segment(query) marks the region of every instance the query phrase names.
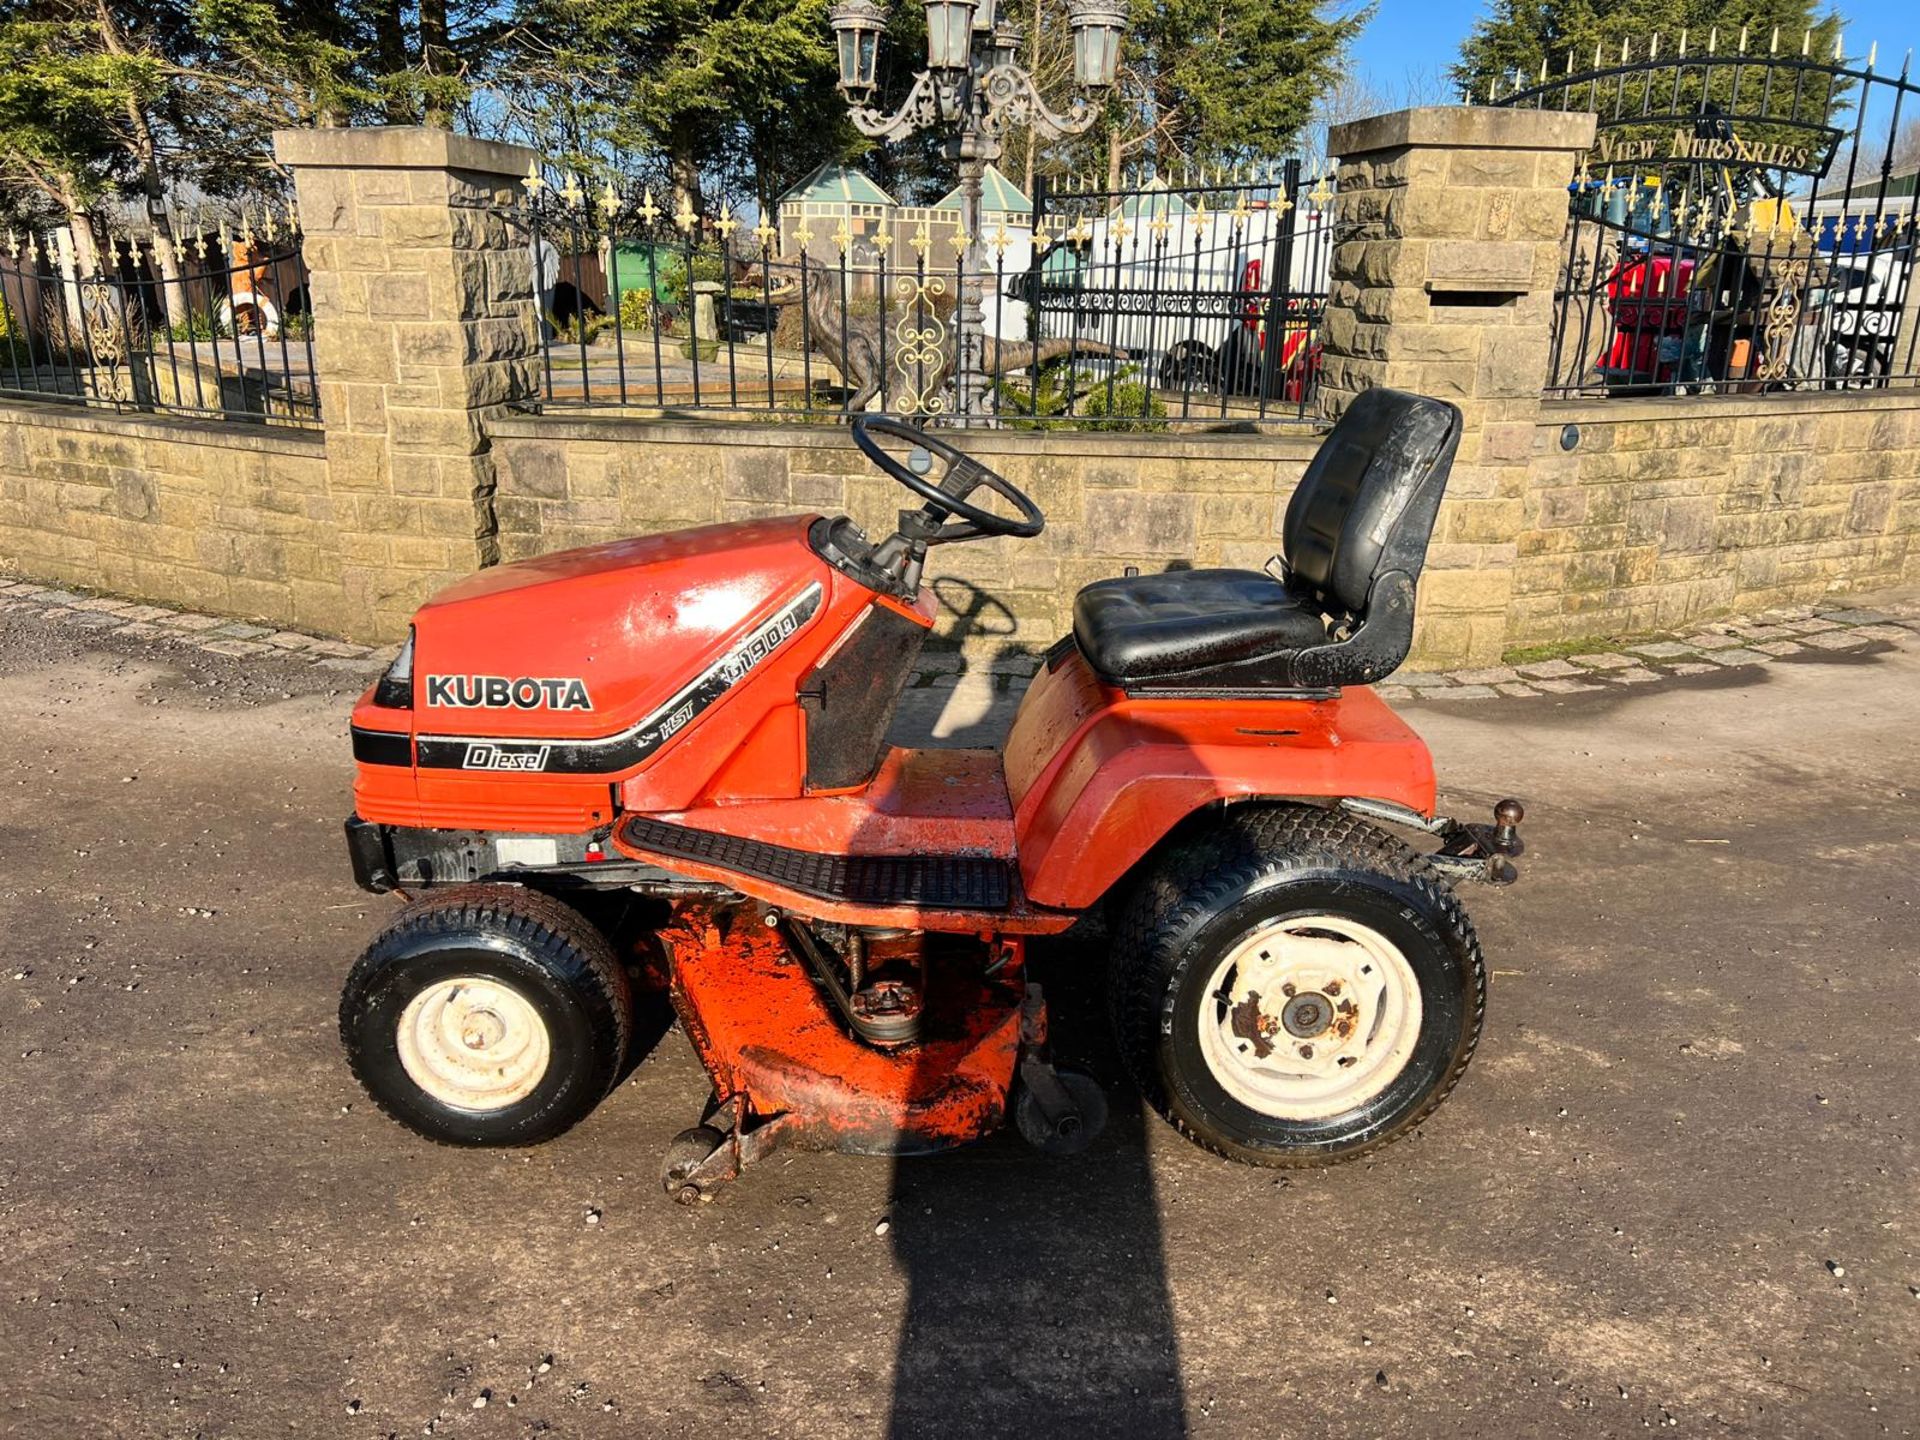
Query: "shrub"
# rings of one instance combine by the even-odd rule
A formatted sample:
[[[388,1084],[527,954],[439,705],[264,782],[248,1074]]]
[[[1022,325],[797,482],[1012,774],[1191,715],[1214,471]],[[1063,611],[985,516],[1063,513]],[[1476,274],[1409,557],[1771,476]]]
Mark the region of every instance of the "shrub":
[[[650,327],[653,310],[653,297],[650,291],[639,289],[631,289],[622,293],[618,309],[620,325],[624,333],[633,334],[647,331]]]
[[[556,342],[578,345],[584,344],[591,345],[612,323],[606,315],[585,314],[575,316],[563,324],[550,311],[545,318],[553,331]]]
[[[1117,373],[1111,386],[1103,382],[1095,385],[1084,395],[1080,411],[1085,429],[1101,431],[1157,431],[1166,429],[1166,408],[1159,395],[1151,393],[1144,384],[1129,378],[1135,371],[1131,368]]]

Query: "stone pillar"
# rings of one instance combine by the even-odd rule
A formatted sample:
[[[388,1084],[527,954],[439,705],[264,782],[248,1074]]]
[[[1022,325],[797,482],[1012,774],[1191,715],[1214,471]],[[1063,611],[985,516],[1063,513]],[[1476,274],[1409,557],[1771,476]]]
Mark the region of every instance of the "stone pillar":
[[[1339,158],[1336,239],[1323,337],[1322,408],[1335,419],[1358,391],[1381,385],[1436,396],[1461,406],[1466,427],[1421,583],[1413,664],[1425,668],[1495,665],[1506,645],[1507,610],[1548,355],[1553,294],[1566,242],[1570,183],[1579,159],[1594,142],[1593,114],[1466,107],[1422,107],[1332,127],[1328,151]]]
[[[327,629],[364,641],[390,641],[402,635],[409,615],[431,591],[498,558],[493,517],[494,465],[483,415],[487,408],[535,395],[537,337],[529,237],[507,212],[519,202],[533,152],[426,128],[284,130],[275,135],[276,158],[294,173],[314,317],[314,351],[339,559],[338,582],[300,605]]]

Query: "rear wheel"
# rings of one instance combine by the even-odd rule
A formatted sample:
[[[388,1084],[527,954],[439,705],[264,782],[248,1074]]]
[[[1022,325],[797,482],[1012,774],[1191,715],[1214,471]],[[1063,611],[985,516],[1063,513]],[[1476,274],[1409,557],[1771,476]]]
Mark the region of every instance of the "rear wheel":
[[[411,905],[375,939],[348,977],[340,1008],[341,1035],[354,1073],[374,1101],[393,1118],[435,1141],[464,1145],[528,1145],[555,1137],[585,1117],[621,1076],[629,1040],[632,1008],[628,980],[602,934],[577,911],[544,895],[507,885],[466,885]]]
[[[1462,1075],[1477,1041],[1485,1000],[1485,967],[1471,926],[1450,887],[1413,850],[1375,828],[1340,812],[1280,805],[1242,808],[1200,822],[1178,837],[1129,908],[1119,930],[1111,1002],[1120,1051],[1148,1102],[1196,1144],[1238,1160],[1275,1167],[1326,1164],[1364,1153],[1408,1131],[1435,1109]]]

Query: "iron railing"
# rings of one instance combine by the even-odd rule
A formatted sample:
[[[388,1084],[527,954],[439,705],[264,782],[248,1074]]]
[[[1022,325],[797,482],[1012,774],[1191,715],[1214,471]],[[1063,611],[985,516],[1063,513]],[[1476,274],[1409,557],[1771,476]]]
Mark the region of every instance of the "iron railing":
[[[1900,143],[1920,112],[1920,94],[1904,68],[1898,77],[1878,75],[1872,63],[1814,57],[1811,36],[1781,53],[1777,33],[1753,43],[1712,33],[1707,53],[1650,44],[1642,57],[1535,81],[1496,101],[1504,106],[1593,111],[1601,118],[1598,140],[1571,187],[1569,228],[1556,300],[1546,393],[1559,396],[1785,392],[1794,390],[1876,387],[1920,377],[1909,307],[1914,298],[1918,156],[1902,157]]]
[[[971,273],[957,208],[793,203],[749,229],[725,209],[708,219],[660,203],[649,189],[531,182],[529,205],[541,315],[543,404],[831,418],[866,409],[1005,426],[1153,430],[1305,416],[1316,380],[1331,231],[1329,183],[1290,161],[1257,175],[1147,182],[1124,188],[1039,185],[1031,213],[988,212],[979,239],[985,264]],[[977,285],[982,342],[970,347],[958,313]],[[983,393],[984,414],[959,416],[960,395]]]
[[[312,427],[319,423],[307,278],[297,233],[275,220],[260,228],[223,226],[166,240],[152,236],[106,240],[93,264],[80,262],[71,234],[10,234],[0,249],[0,394],[64,401],[105,408]]]

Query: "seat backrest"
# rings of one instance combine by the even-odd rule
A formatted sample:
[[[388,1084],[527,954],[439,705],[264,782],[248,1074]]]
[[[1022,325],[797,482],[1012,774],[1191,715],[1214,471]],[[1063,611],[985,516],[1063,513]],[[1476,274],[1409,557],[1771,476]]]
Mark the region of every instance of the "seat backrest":
[[[1324,440],[1289,504],[1282,535],[1289,587],[1307,595],[1329,612],[1360,615],[1378,574],[1399,569],[1416,579],[1423,564],[1440,500],[1460,438],[1461,411],[1444,401],[1377,387],[1360,393]]]

